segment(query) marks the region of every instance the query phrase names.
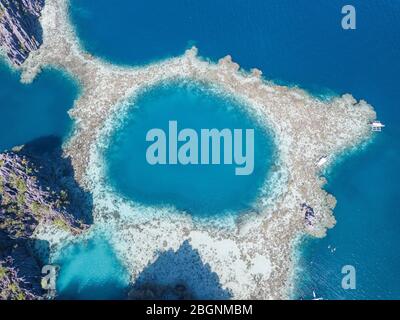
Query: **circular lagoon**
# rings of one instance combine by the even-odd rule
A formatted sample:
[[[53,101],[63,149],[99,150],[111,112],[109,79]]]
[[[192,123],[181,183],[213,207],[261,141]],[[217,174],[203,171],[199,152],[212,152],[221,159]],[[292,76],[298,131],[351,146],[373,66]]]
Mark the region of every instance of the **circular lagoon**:
[[[105,152],[106,170],[108,181],[115,192],[125,198],[145,205],[158,206],[171,206],[196,216],[204,217],[248,210],[264,190],[266,178],[273,159],[273,148],[272,139],[263,125],[252,116],[241,103],[225,96],[206,86],[191,82],[174,83],[153,87],[142,93],[128,109],[121,122],[110,138],[108,147]]]

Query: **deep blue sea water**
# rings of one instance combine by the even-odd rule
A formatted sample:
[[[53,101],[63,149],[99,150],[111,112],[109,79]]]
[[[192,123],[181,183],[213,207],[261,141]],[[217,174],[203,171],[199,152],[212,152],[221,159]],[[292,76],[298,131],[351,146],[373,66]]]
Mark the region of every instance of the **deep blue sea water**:
[[[215,60],[229,53],[244,68],[259,67],[268,79],[298,85],[316,94],[339,94],[350,92],[358,99],[363,98],[374,106],[380,118],[387,126],[366,150],[352,155],[336,165],[329,175],[327,190],[335,195],[338,201],[335,213],[338,222],[325,239],[311,241],[302,247],[301,277],[297,297],[310,297],[312,290],[326,298],[400,298],[399,256],[397,247],[400,243],[400,211],[397,204],[399,173],[399,112],[400,91],[398,87],[400,70],[400,2],[387,0],[352,1],[357,13],[357,30],[345,30],[341,28],[341,8],[348,2],[339,0],[325,1],[310,0],[248,1],[235,0],[223,1],[118,1],[112,7],[107,0],[72,0],[72,17],[84,46],[92,53],[115,63],[128,64],[140,64],[182,53],[189,46],[196,43],[201,55]],[[352,263],[357,268],[357,289],[352,291],[340,289],[341,266]],[[338,248],[333,254],[328,249],[328,245]]]
[[[159,85],[144,92],[137,100],[129,111],[124,123],[113,135],[105,155],[108,177],[115,190],[124,196],[139,202],[152,205],[170,205],[198,216],[207,216],[249,209],[260,192],[273,158],[272,140],[265,129],[238,102],[215,93],[211,89],[199,84],[190,82],[176,83]],[[167,146],[167,164],[150,164],[146,158],[146,150],[154,143],[146,140],[146,134],[154,128],[162,129],[166,134],[167,144],[169,136],[169,121],[176,121],[178,132],[186,128],[194,129],[197,134],[198,145],[195,149],[198,164],[169,164],[170,153]],[[232,134],[234,129],[242,129],[243,145],[242,154],[250,157],[251,153],[246,151],[246,129],[254,129],[254,169],[247,175],[236,175],[236,169],[245,165],[235,163],[233,140],[231,149],[232,164],[224,164],[224,145],[229,142],[222,139],[220,146],[221,164],[211,164],[212,150],[210,142],[209,149],[209,164],[201,164],[201,129],[230,129]],[[187,141],[176,143],[179,150]]]
[[[66,111],[72,108],[79,89],[75,82],[58,71],[54,70],[46,70],[40,74],[36,80],[30,85],[21,84],[19,80],[20,76],[18,72],[14,72],[0,60],[0,107],[1,111],[0,128],[0,152],[10,148],[27,143],[35,139],[51,135],[65,139],[68,135],[72,127],[72,121]]]
[[[398,174],[394,166],[398,161],[400,145],[392,129],[388,128],[378,135],[374,143],[367,148],[333,166],[328,175],[329,182],[326,189],[336,197],[338,202],[334,212],[337,220],[336,226],[322,239],[308,239],[303,246],[300,267],[305,271],[299,273],[299,277],[304,279],[299,281],[297,297],[310,298],[313,289],[320,296],[329,299],[400,299],[400,277],[398,276],[400,268],[399,242],[400,220],[398,205]],[[356,269],[356,290],[342,290],[341,285],[342,275],[341,270],[344,265],[353,265]]]
[[[57,293],[59,299],[123,299],[126,295],[126,291],[129,281],[129,275],[117,257],[111,245],[104,239],[104,235],[97,234],[88,240],[78,242],[69,245],[60,251],[61,255],[56,258],[55,263],[60,266],[60,271],[57,278]]]

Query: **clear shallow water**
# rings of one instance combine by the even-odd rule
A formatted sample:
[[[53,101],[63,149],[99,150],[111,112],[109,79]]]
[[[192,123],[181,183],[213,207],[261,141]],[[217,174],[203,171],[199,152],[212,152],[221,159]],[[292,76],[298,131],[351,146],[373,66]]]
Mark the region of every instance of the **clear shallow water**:
[[[351,2],[357,9],[357,31],[344,31],[340,26],[342,6],[349,3],[339,0],[322,2],[316,0],[247,1],[184,1],[165,2],[153,0],[143,2],[119,1],[119,5],[110,6],[108,1],[73,0],[72,17],[84,45],[91,52],[117,63],[139,64],[181,53],[189,44],[196,44],[200,50],[200,54],[215,60],[229,53],[242,66],[247,69],[255,66],[263,70],[266,77],[288,83],[296,83],[310,91],[318,94],[351,92],[356,98],[364,98],[375,107],[379,117],[387,126],[384,133],[364,152],[352,155],[333,169],[327,189],[337,197],[338,203],[335,213],[338,222],[335,228],[329,231],[327,238],[314,240],[303,246],[302,271],[299,297],[310,297],[312,290],[327,298],[399,298],[400,289],[398,255],[395,251],[400,241],[400,212],[393,198],[398,195],[397,183],[400,179],[398,145],[400,113],[399,109],[400,93],[398,89],[400,69],[400,3],[396,1],[367,1],[355,0]],[[340,266],[351,263],[357,267],[359,278],[357,291],[345,292],[340,287]],[[330,244],[338,247],[334,255],[326,247]]]
[[[67,137],[72,127],[72,121],[67,112],[73,105],[74,100],[77,96],[78,92],[78,85],[57,70],[44,70],[32,84],[26,85],[19,82],[20,77],[18,72],[13,72],[0,60],[0,108],[1,112],[0,139],[0,152],[18,145],[22,145],[35,139],[51,135],[57,136],[63,138]]]
[[[192,83],[172,83],[151,88],[140,96],[129,111],[127,117],[111,138],[110,145],[105,154],[107,169],[107,175],[111,184],[117,192],[126,197],[144,204],[155,205],[172,205],[181,210],[185,210],[197,216],[207,216],[248,209],[252,206],[267,176],[272,160],[272,140],[258,122],[235,101],[213,93],[211,89]],[[249,175],[235,175],[236,164],[203,165],[183,164],[150,165],[146,158],[146,150],[153,143],[146,141],[146,133],[153,128],[162,128],[168,135],[168,125],[171,120],[177,121],[179,131],[185,128],[195,129],[199,136],[200,146],[200,129],[243,129],[243,137],[245,129],[254,129],[254,171]],[[221,143],[221,158],[223,161],[223,143]],[[179,149],[185,142],[178,142]],[[242,142],[245,147],[246,140]]]
[[[72,244],[62,250],[60,255],[55,261],[61,268],[57,280],[57,293],[59,299],[121,299],[126,297],[126,291],[129,281],[129,275],[116,256],[114,251],[110,244],[100,235],[96,235],[88,240]]]

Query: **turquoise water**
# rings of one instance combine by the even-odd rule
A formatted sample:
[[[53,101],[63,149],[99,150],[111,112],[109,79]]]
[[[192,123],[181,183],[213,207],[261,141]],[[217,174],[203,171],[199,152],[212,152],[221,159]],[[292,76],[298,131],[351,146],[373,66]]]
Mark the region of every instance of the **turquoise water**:
[[[110,6],[108,1],[73,0],[72,17],[84,46],[93,53],[114,62],[128,64],[139,64],[181,53],[191,44],[197,44],[201,55],[215,60],[229,53],[242,66],[247,69],[255,66],[263,70],[266,77],[288,83],[294,83],[314,93],[326,94],[351,92],[355,97],[365,99],[375,107],[379,117],[387,126],[367,150],[350,156],[333,168],[327,189],[337,197],[338,205],[334,212],[338,222],[325,239],[311,241],[303,247],[302,275],[303,283],[299,285],[299,296],[310,297],[312,290],[328,298],[399,298],[400,287],[399,278],[400,265],[396,248],[400,241],[399,210],[394,200],[398,193],[397,183],[400,179],[399,164],[399,151],[400,90],[398,90],[400,67],[400,2],[386,0],[352,1],[357,13],[357,30],[346,31],[341,28],[341,8],[348,2],[340,0],[324,1],[315,0],[245,1],[238,0],[222,1],[191,1],[181,0],[170,2],[153,0],[137,2],[119,0],[119,5]],[[353,263],[358,271],[358,290],[344,292],[340,287],[340,266]],[[330,253],[326,247],[330,244],[337,247],[336,253]]]
[[[77,96],[78,92],[78,85],[58,71],[54,70],[44,70],[33,83],[28,85],[21,84],[19,80],[20,76],[18,72],[13,72],[4,63],[0,61],[0,103],[1,114],[0,137],[0,151],[12,148],[12,147],[26,143],[35,139],[51,135],[57,136],[63,138],[67,137],[72,127],[72,121],[66,111],[72,108],[74,100]]]
[[[237,102],[214,93],[208,88],[192,83],[175,83],[167,85],[160,85],[147,91],[140,96],[129,111],[122,125],[111,138],[110,146],[106,152],[107,175],[111,184],[117,192],[126,197],[144,204],[157,205],[172,205],[181,210],[187,211],[197,216],[206,216],[247,209],[251,207],[256,197],[261,194],[259,190],[266,178],[272,161],[272,141],[268,134],[248,112]],[[223,142],[220,146],[221,154],[221,164],[182,164],[150,165],[146,158],[146,150],[153,143],[146,141],[146,133],[153,128],[162,128],[167,134],[169,121],[177,121],[178,129],[193,128],[199,136],[200,145],[200,129],[254,129],[254,171],[248,175],[235,175],[236,164],[223,164]],[[185,142],[178,142],[179,149]],[[245,138],[242,145],[246,144]]]
[[[129,275],[120,262],[110,244],[100,235],[96,235],[88,240],[72,244],[62,250],[60,255],[54,262],[60,266],[60,269],[57,280],[57,293],[59,299],[122,299],[127,295],[126,291],[129,281]]]

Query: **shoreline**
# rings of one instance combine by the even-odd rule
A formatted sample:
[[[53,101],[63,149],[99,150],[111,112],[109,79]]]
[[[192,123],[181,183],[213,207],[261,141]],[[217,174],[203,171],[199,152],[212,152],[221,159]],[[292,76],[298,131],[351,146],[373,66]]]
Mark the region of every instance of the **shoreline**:
[[[369,139],[364,141],[358,145],[350,148],[341,153],[336,155],[329,164],[323,171],[321,175],[325,180],[324,189],[325,191],[325,187],[329,182],[330,178],[332,178],[332,173],[336,167],[341,165],[349,158],[357,155],[363,152],[367,149],[369,145],[373,144],[376,138],[377,137],[373,136]],[[290,296],[290,300],[295,298],[294,294],[296,293],[296,284],[300,284],[301,280],[299,276],[302,270],[302,265],[300,265],[300,262],[303,257],[303,254],[305,249],[304,245],[318,239],[309,234],[305,233],[299,235],[297,240],[295,240],[293,255],[296,262],[293,271],[293,277],[292,275],[294,285],[293,290]]]
[[[155,260],[157,250],[178,249],[183,241],[188,240],[194,249],[198,250],[204,263],[208,263],[213,271],[218,274],[222,286],[231,290],[235,299],[284,299],[289,297],[294,269],[293,254],[297,237],[304,233],[319,237],[324,236],[326,229],[334,225],[333,209],[336,200],[323,189],[324,179],[315,164],[319,158],[328,155],[332,158],[367,140],[371,135],[368,123],[376,118],[373,108],[362,100],[358,102],[350,95],[335,97],[327,101],[320,101],[302,89],[279,86],[263,79],[259,70],[244,71],[228,56],[213,63],[197,56],[197,49],[193,47],[180,56],[167,59],[139,67],[126,67],[114,66],[83,51],[70,23],[68,14],[69,2],[64,0],[47,0],[40,20],[43,28],[43,45],[31,54],[22,66],[22,82],[32,81],[41,68],[50,65],[64,70],[77,80],[82,90],[69,113],[75,122],[75,131],[65,147],[65,154],[71,157],[77,180],[82,185],[94,193],[94,222],[100,224],[105,223],[113,225],[115,231],[114,242],[116,250],[123,259],[134,279],[144,267]],[[160,82],[187,78],[210,83],[223,89],[226,94],[246,101],[252,112],[262,120],[273,133],[278,152],[282,188],[273,205],[267,207],[261,215],[248,213],[234,224],[230,233],[210,225],[196,225],[189,216],[176,215],[168,210],[135,222],[137,212],[144,209],[139,206],[132,208],[121,202],[111,206],[106,189],[97,183],[102,179],[97,155],[102,133],[101,128],[143,88],[149,88]],[[316,218],[311,228],[304,223],[304,214],[300,208],[300,203],[308,203],[314,210]],[[114,218],[113,211],[127,210],[131,219]],[[266,262],[262,272],[253,267],[260,255]],[[46,233],[39,233],[38,237],[46,237]]]

